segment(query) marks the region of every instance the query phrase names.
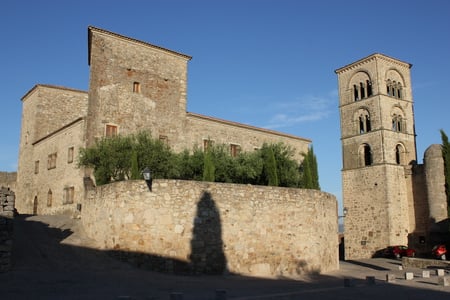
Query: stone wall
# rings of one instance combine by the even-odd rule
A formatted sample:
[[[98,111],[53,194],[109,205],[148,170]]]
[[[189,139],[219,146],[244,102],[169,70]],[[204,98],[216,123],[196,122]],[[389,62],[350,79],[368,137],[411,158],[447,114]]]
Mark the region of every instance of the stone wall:
[[[16,188],[17,172],[0,172],[0,187],[5,187],[10,189],[11,190],[15,191]]]
[[[14,210],[15,194],[9,188],[1,187],[0,190],[0,273],[8,271],[11,269],[11,257],[13,238],[13,226]]]
[[[143,181],[126,181],[98,187],[90,194],[81,211],[81,220],[88,235],[99,242],[99,247],[133,259],[135,263],[166,271],[184,271],[204,273],[218,273],[229,272],[257,276],[294,276],[305,273],[330,271],[338,269],[338,247],[337,202],[333,195],[319,191],[287,188],[174,180],[154,180],[151,192]]]

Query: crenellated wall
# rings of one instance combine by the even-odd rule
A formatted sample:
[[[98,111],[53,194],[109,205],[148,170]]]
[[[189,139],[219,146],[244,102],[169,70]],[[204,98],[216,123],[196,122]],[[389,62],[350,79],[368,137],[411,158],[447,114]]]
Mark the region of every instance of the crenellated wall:
[[[196,273],[218,273],[229,272],[255,276],[292,276],[312,272],[324,272],[338,269],[338,245],[337,204],[335,196],[324,192],[313,190],[175,180],[154,180],[151,192],[144,181],[125,181],[99,187],[90,193],[81,210],[81,219],[88,236],[98,241],[100,248],[108,249],[132,259],[139,264],[166,271],[186,270]],[[141,254],[138,262],[135,254]]]

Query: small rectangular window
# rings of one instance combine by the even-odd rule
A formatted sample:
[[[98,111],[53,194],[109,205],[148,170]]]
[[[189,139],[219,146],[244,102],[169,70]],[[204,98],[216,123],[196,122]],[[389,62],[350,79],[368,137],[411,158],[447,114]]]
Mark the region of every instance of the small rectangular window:
[[[107,126],[106,124],[105,131],[105,136],[108,137],[113,137],[117,135],[117,126],[115,125],[108,124]]]
[[[74,147],[69,147],[68,150],[68,163],[72,163],[73,162],[74,154]]]
[[[133,92],[136,93],[140,93],[140,83],[138,82],[133,82]]]
[[[230,155],[233,157],[235,157],[239,155],[240,151],[240,146],[236,144],[230,144]]]
[[[161,141],[166,145],[168,145],[168,137],[164,135],[160,135],[159,138],[160,142]]]
[[[34,170],[34,174],[39,174],[39,160],[37,160],[36,162],[35,160]]]
[[[64,188],[63,204],[72,204],[74,201],[74,187],[72,186],[73,187],[68,187]]]
[[[57,153],[55,153],[57,152],[53,153],[49,155],[48,154],[48,159],[47,168],[48,170],[56,168]]]
[[[209,148],[213,146],[214,142],[212,140],[208,139],[204,139],[203,142],[203,149],[205,153]]]

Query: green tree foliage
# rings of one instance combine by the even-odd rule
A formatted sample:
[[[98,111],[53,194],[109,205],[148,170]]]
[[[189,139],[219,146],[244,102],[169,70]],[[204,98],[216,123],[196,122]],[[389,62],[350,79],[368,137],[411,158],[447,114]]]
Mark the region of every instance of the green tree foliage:
[[[178,176],[178,169],[176,168],[174,156],[168,147],[163,142],[151,138],[150,133],[142,132],[135,135],[125,136],[119,136],[104,138],[97,142],[94,146],[84,149],[80,149],[80,155],[78,161],[79,166],[89,167],[94,169],[94,174],[97,185],[107,184],[113,181],[117,181],[129,179],[136,177],[141,178],[136,173],[136,169],[141,170],[148,166],[152,171],[153,178],[168,178]]]
[[[136,151],[132,151],[131,162],[131,177],[130,179],[136,180],[141,178],[141,173],[139,169],[138,162],[137,152]]]
[[[277,164],[275,159],[275,155],[273,149],[273,147],[266,145],[264,145],[262,149],[262,153],[264,162],[263,172],[265,179],[265,183],[269,186],[278,186],[279,182],[278,179],[277,168]]]
[[[207,181],[214,182],[215,180],[215,166],[213,160],[212,154],[210,150],[208,150],[204,155],[203,175],[203,181]]]
[[[211,144],[206,152],[196,146],[191,151],[185,150],[179,153],[172,152],[169,147],[158,139],[153,139],[147,131],[128,136],[119,136],[102,139],[90,148],[80,149],[79,166],[93,168],[97,185],[107,184],[113,181],[132,179],[138,179],[142,177],[141,171],[146,167],[150,168],[153,178],[168,178],[190,180],[203,180],[220,182],[291,187],[300,187],[309,188],[318,186],[318,176],[311,173],[316,167],[315,157],[311,150],[310,156],[306,155],[301,168],[294,158],[294,150],[282,143],[274,144],[264,144],[260,150],[249,152],[241,152],[236,157],[231,156],[228,145],[215,145]],[[313,180],[304,180],[309,177],[317,179],[317,185],[312,184]],[[306,162],[313,167],[304,167]]]
[[[450,144],[448,138],[448,137],[442,129],[440,130],[442,142],[442,151],[444,162],[445,185],[445,190],[447,198],[447,208],[449,218],[450,216]]]
[[[301,184],[300,184],[303,188],[320,190],[317,160],[313,150],[312,145],[308,150],[308,152],[303,154],[304,158],[302,163],[300,167],[301,177]]]

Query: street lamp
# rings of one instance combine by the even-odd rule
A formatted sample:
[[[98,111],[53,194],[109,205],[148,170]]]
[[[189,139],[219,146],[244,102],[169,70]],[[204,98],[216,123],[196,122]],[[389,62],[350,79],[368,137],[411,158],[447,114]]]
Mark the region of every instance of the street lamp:
[[[348,213],[348,210],[345,206],[343,209],[343,216],[338,216],[338,218],[345,218],[346,217]]]
[[[147,167],[146,166],[142,172],[144,179],[145,180],[150,191],[152,191],[152,185],[151,170]]]

